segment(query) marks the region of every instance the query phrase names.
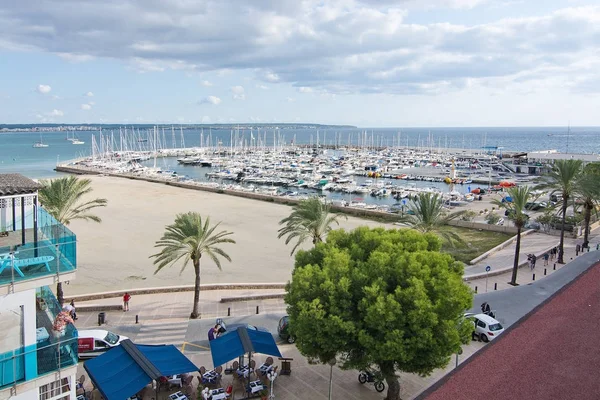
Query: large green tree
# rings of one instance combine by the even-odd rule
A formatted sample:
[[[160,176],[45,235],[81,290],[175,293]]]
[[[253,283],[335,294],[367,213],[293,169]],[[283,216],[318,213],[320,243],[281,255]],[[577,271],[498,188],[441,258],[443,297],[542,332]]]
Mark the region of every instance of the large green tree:
[[[187,212],[176,216],[174,223],[167,226],[162,238],[156,242],[155,247],[163,249],[159,252],[150,256],[155,258],[154,263],[157,267],[155,273],[159,272],[164,266],[171,266],[183,259],[182,272],[191,260],[195,271],[194,303],[190,318],[196,319],[199,315],[198,311],[200,287],[200,264],[201,258],[205,255],[213,261],[221,271],[221,258],[231,262],[230,257],[219,245],[236,242],[228,237],[234,233],[226,231],[215,232],[220,223],[211,226],[209,217],[204,219],[198,212]]]
[[[96,215],[91,213],[91,210],[98,207],[106,207],[108,200],[103,198],[87,199],[85,198],[93,191],[90,179],[83,179],[73,176],[68,176],[50,180],[43,180],[40,182],[42,186],[38,193],[39,199],[41,204],[47,211],[51,215],[59,222],[65,225],[69,225],[74,220],[84,220],[88,221],[101,222],[101,218]],[[62,306],[64,300],[64,295],[61,281],[57,285],[57,299]],[[58,236],[60,231],[58,225],[54,232],[58,244]]]
[[[334,225],[339,225],[338,219],[341,215],[330,213],[330,205],[323,202],[317,197],[312,197],[308,199],[302,200],[294,206],[290,215],[279,222],[282,226],[278,231],[278,239],[286,236],[285,245],[296,239],[296,243],[292,249],[291,254],[293,254],[301,244],[310,239],[314,245],[323,241],[328,232],[332,230]],[[342,215],[343,219],[348,217]]]
[[[395,230],[361,227],[350,232],[336,230],[329,233],[327,240],[311,250],[298,252],[291,282],[287,284],[285,297],[290,318],[290,325],[300,353],[324,363],[337,357],[343,369],[363,369],[375,366],[388,383],[388,400],[398,400],[400,396],[400,385],[396,372],[401,371],[425,375],[448,364],[451,355],[459,351],[461,344],[468,342],[473,327],[460,323],[462,314],[472,306],[473,292],[462,282],[463,264],[440,252],[441,240],[432,234],[424,234],[408,229]]]
[[[417,195],[415,199],[408,204],[408,212],[399,217],[398,222],[406,225],[420,232],[425,233],[431,232],[437,234],[446,240],[451,244],[455,241],[461,242],[461,237],[454,232],[442,229],[450,221],[459,217],[465,213],[465,211],[461,211],[450,213],[444,208],[444,204],[443,197],[439,194],[422,192]]]
[[[527,207],[527,203],[534,199],[532,192],[528,186],[521,187],[512,187],[507,189],[507,194],[512,200],[503,202],[495,198],[492,203],[496,205],[501,209],[504,209],[508,211],[507,218],[512,221],[517,229],[516,242],[512,273],[510,284],[514,286],[517,285],[517,277],[519,262],[522,230],[530,217],[526,214]]]
[[[534,189],[546,190],[550,190],[552,194],[556,194],[560,197],[562,218],[558,257],[558,263],[564,264],[564,239],[566,216],[569,201],[576,194],[577,182],[580,178],[583,168],[583,162],[580,160],[556,160],[551,169],[546,175],[542,177],[542,183],[538,184]]]

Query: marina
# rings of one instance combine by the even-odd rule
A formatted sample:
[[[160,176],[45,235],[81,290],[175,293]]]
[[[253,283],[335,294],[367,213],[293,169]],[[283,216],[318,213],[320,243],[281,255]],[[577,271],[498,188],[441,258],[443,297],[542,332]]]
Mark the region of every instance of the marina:
[[[232,131],[228,144],[201,140],[207,146],[170,148],[165,133],[157,128],[150,132],[119,132],[118,136],[101,134],[91,136],[91,156],[58,165],[56,171],[76,169],[85,172],[131,176],[177,182],[220,190],[244,192],[295,199],[318,195],[336,205],[385,212],[399,212],[414,195],[423,192],[437,193],[442,196],[448,206],[463,206],[489,191],[499,191],[505,187],[531,182],[536,176],[518,172],[512,153],[501,153],[502,149],[490,146],[475,150],[440,148],[415,148],[399,146],[374,146],[365,134],[360,145],[342,145],[300,144],[286,143],[274,136],[271,145],[267,145],[266,135],[255,139],[253,135],[249,139]],[[171,135],[173,144],[177,134],[173,128]],[[185,139],[180,131],[182,146]]]

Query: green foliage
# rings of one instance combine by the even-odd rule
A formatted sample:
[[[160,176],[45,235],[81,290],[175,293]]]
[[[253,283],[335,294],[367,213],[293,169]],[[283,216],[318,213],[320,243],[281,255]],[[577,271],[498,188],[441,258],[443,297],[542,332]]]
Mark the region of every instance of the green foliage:
[[[477,213],[475,211],[471,210],[467,210],[460,216],[460,220],[470,222],[477,216]]]
[[[529,186],[523,186],[519,187],[512,187],[507,189],[507,196],[512,198],[512,202],[503,202],[497,199],[493,199],[492,203],[499,207],[499,209],[504,209],[508,211],[507,218],[512,221],[515,226],[520,229],[526,224],[529,218],[526,212],[528,202],[535,203],[534,195],[533,195]]]
[[[500,216],[495,213],[488,213],[490,214],[486,215],[485,219],[488,224],[493,225],[499,222],[501,218]]]
[[[65,225],[69,225],[71,221],[77,219],[88,220],[96,222],[101,222],[101,218],[89,212],[94,208],[107,206],[107,200],[102,198],[85,201],[82,199],[92,191],[90,179],[80,179],[74,176],[67,176],[48,181],[44,179],[40,182],[42,186],[38,193],[40,202],[48,212],[58,221]]]
[[[183,259],[181,274],[191,260],[193,264],[195,275],[195,285],[194,306],[191,317],[198,318],[198,308],[200,284],[200,260],[204,254],[209,257],[221,271],[221,258],[231,262],[230,256],[218,246],[228,243],[237,243],[229,237],[233,232],[222,231],[214,233],[220,223],[211,226],[209,217],[203,220],[201,215],[196,212],[188,212],[177,215],[173,224],[167,226],[162,238],[156,242],[155,247],[163,249],[158,253],[149,256],[155,259],[153,263],[157,266],[155,274],[166,266],[171,266]]]
[[[299,350],[304,355],[324,363],[335,357],[341,362],[341,367],[361,369],[376,364],[388,381],[395,378],[393,371],[398,370],[426,375],[446,365],[451,357],[470,337],[471,327],[459,323],[461,314],[472,305],[472,291],[462,282],[463,264],[440,252],[441,242],[435,235],[405,229],[399,230],[372,229],[362,227],[350,232],[339,230],[330,232],[325,243],[320,243],[312,250],[298,252],[291,282],[287,286],[286,300],[292,330]]]
[[[407,213],[399,218],[398,222],[406,225],[422,233],[433,232],[437,234],[452,245],[456,242],[462,242],[462,239],[451,230],[440,229],[450,221],[463,215],[466,211],[461,211],[449,214],[443,207],[443,199],[441,195],[430,193],[419,193],[409,204]]]
[[[338,217],[348,218],[344,215],[330,213],[330,208],[329,204],[325,204],[317,197],[313,197],[305,200],[301,200],[298,204],[294,206],[291,214],[278,223],[284,226],[278,230],[278,238],[286,237],[285,245],[289,244],[293,240],[297,239],[296,243],[292,249],[291,254],[295,252],[300,245],[308,239],[311,239],[313,244],[322,242],[334,224],[339,225]]]

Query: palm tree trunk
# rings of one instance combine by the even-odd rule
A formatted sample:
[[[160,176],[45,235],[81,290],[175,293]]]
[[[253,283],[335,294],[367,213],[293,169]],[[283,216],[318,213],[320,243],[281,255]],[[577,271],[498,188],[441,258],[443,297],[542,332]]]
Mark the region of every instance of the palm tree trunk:
[[[556,261],[560,264],[564,264],[564,234],[565,230],[566,214],[568,197],[563,196],[562,215],[562,221],[560,239],[558,255],[558,261]]]
[[[56,287],[57,297],[58,302],[62,308],[63,304],[64,306],[64,294],[62,286],[62,282],[58,282]]]
[[[199,318],[198,306],[199,306],[200,283],[200,258],[196,259],[198,260],[193,260],[195,275],[194,297],[193,304],[193,310],[190,316],[191,319],[195,319]]]
[[[511,280],[509,284],[514,286],[518,285],[516,281],[517,280],[517,276],[519,264],[520,249],[521,241],[521,231],[522,227],[519,225],[517,225],[517,235],[515,252],[513,266],[512,275]]]
[[[388,386],[387,396],[386,394],[385,400],[401,400],[400,393],[400,383],[398,378],[395,373],[393,363],[385,362],[380,365],[381,371],[383,375]]]
[[[592,207],[588,207],[587,203],[584,206],[585,213],[584,211],[584,237],[582,249],[583,252],[583,248],[589,247],[589,230],[590,226],[591,214]]]

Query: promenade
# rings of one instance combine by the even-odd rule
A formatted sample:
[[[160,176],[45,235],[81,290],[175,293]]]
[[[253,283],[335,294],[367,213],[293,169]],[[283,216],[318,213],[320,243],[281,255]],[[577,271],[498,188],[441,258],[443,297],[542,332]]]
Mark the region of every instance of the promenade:
[[[234,290],[201,290],[200,310],[202,319],[189,320],[193,297],[192,291],[135,295],[131,299],[129,312],[115,310],[106,312],[106,323],[102,328],[127,336],[137,343],[146,344],[175,344],[198,366],[213,367],[206,333],[219,316],[229,323],[248,323],[268,329],[277,338],[283,356],[293,358],[291,376],[280,377],[275,387],[278,399],[326,399],[328,391],[329,367],[309,364],[305,357],[300,355],[295,346],[284,343],[277,337],[277,325],[286,308],[282,298],[244,300],[255,295],[280,295],[284,293],[284,289],[266,289],[260,290],[242,289]],[[516,313],[501,307],[502,302],[495,300],[510,298],[513,287],[509,285],[515,245],[513,243],[478,263],[465,269],[465,277],[480,275],[487,265],[504,272],[489,276],[487,284],[489,295],[497,287],[497,295],[490,297],[485,294],[485,277],[470,279],[467,284],[478,290],[472,311],[478,311],[481,299],[489,300],[501,323],[508,326],[525,314],[521,309]],[[537,233],[533,233],[523,238],[521,251],[524,262],[528,253],[537,254],[536,281],[547,279],[552,282],[552,275],[564,269],[567,274],[571,260],[582,258],[575,255],[575,246],[581,239],[566,238],[565,243],[565,265],[550,263],[547,267],[543,266],[543,253],[558,243],[558,238]],[[361,385],[357,380],[357,371],[343,371],[335,366],[333,375],[334,399],[381,399],[382,395],[376,392],[372,384]],[[448,366],[426,378],[411,374],[400,374],[402,399],[413,399],[455,367],[454,356]],[[97,328],[97,311],[78,312],[77,329]],[[77,307],[104,306],[118,306],[122,303],[120,297],[76,302]],[[465,346],[457,361],[462,362],[482,348],[485,344],[472,342]],[[521,286],[531,283],[533,273],[527,266],[519,270],[518,282]],[[591,245],[595,249],[600,232],[592,232]],[[223,298],[238,298],[234,301],[220,302]],[[228,376],[225,380],[227,384],[232,377]],[[546,277],[542,274],[546,267]]]

